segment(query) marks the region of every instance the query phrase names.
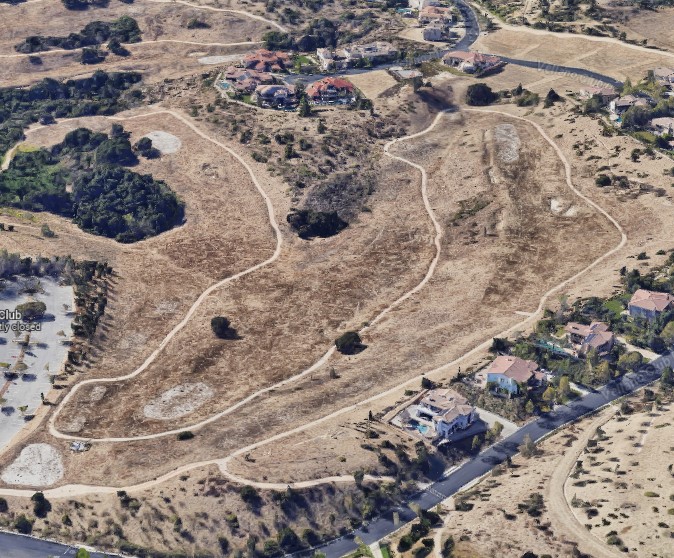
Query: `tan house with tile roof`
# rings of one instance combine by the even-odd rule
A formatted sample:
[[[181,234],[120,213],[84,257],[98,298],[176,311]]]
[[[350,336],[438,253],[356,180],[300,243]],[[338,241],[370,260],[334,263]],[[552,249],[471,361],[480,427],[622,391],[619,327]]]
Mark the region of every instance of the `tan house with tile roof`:
[[[615,336],[611,333],[608,325],[602,322],[593,322],[589,325],[582,324],[574,322],[568,322],[564,328],[567,333],[569,342],[578,347],[578,352],[584,354],[592,349],[596,350],[599,355],[607,354],[613,347],[615,340]]]
[[[520,385],[530,385],[535,384],[541,381],[545,378],[544,374],[538,371],[538,365],[536,362],[509,355],[500,355],[489,366],[486,371],[487,381],[487,386],[492,385],[498,389],[506,391],[511,394],[517,394],[520,389]]]
[[[628,310],[631,317],[636,318],[643,318],[648,320],[652,320],[665,311],[672,309],[674,301],[674,296],[668,293],[658,292],[642,289],[638,289],[633,295],[628,304]]]

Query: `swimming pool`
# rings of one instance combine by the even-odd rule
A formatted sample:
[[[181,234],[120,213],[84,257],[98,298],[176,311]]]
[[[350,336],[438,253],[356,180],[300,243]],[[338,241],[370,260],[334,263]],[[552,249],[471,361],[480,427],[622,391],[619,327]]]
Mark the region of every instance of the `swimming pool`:
[[[428,430],[428,426],[420,424],[418,424],[414,427],[422,434],[426,434],[426,433]]]

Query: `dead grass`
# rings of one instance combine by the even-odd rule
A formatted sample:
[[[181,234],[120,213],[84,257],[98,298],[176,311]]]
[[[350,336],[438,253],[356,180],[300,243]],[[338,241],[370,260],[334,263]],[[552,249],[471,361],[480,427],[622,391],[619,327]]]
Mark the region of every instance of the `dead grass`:
[[[671,404],[658,410],[647,405],[645,410],[628,416],[625,420],[613,419],[601,427],[605,434],[595,438],[597,447],[588,447],[579,458],[580,465],[566,482],[565,489],[567,498],[579,523],[588,526],[593,536],[605,542],[609,533],[615,532],[632,556],[648,555],[665,558],[671,551],[671,534],[674,530],[674,520],[667,510],[674,507],[672,473],[667,467],[674,462],[674,448],[671,444],[674,425],[674,411]]]
[[[539,60],[551,64],[557,64],[563,66],[579,66],[622,80],[628,77],[634,81],[642,80],[648,69],[660,66],[672,66],[674,58],[652,51],[637,50],[615,43],[597,42],[577,35],[560,37],[550,34],[539,34],[507,28],[480,37],[474,45],[474,50],[535,61]]]
[[[349,80],[368,98],[374,100],[383,92],[387,89],[394,86],[398,83],[386,70],[375,70],[373,71],[349,76]]]
[[[260,40],[263,33],[273,28],[268,24],[235,14],[196,9],[180,4],[159,3],[139,0],[131,4],[112,2],[108,8],[79,11],[67,11],[60,2],[39,2],[13,6],[2,4],[0,10],[7,31],[0,39],[0,55],[17,55],[13,47],[29,35],[65,36],[80,29],[93,20],[110,21],[126,14],[137,19],[145,41],[179,40],[200,43],[232,43]],[[249,46],[222,47],[183,44],[170,42],[161,42],[152,44],[126,44],[132,55],[124,58],[109,53],[106,61],[95,66],[80,65],[80,51],[35,54],[41,58],[41,64],[32,64],[27,57],[2,58],[3,72],[0,85],[25,85],[46,77],[59,78],[71,78],[101,69],[143,72],[146,83],[202,71],[205,67],[198,62],[200,56],[243,53],[255,47]],[[207,29],[187,29],[186,24],[193,17],[212,25]]]

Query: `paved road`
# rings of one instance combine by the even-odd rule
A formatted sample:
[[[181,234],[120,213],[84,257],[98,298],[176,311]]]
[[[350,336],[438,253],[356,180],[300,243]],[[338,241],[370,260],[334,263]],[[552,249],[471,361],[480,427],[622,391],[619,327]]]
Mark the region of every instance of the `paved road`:
[[[570,75],[576,75],[589,78],[591,81],[605,83],[618,88],[624,84],[620,81],[603,74],[582,68],[563,66],[537,61],[518,59],[500,56],[501,59],[510,64],[531,68],[544,72],[560,73]]]
[[[40,558],[57,557],[70,558],[74,557],[77,551],[76,547],[8,533],[0,532],[0,558]],[[119,555],[108,555],[95,552],[90,554],[92,558],[103,558],[117,556]]]
[[[416,518],[416,514],[409,508],[410,504],[416,504],[425,510],[431,509],[447,498],[457,493],[462,487],[488,473],[498,464],[515,455],[525,436],[529,435],[533,440],[538,440],[556,429],[600,408],[616,399],[658,379],[663,368],[674,364],[674,351],[668,355],[662,356],[636,373],[626,375],[622,378],[614,381],[604,387],[566,405],[561,406],[529,423],[501,442],[486,450],[447,476],[414,495],[405,505],[388,511],[365,527],[359,529],[344,537],[331,541],[319,550],[329,558],[338,558],[352,552],[357,549],[356,536],[368,545],[381,539],[394,531],[404,524]],[[393,524],[393,512],[399,513],[399,525]],[[311,555],[312,551],[297,554]]]

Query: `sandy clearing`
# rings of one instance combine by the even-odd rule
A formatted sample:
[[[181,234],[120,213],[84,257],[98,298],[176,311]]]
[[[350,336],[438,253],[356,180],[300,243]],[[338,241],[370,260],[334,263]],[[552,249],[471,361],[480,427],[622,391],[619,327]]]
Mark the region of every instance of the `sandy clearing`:
[[[161,153],[163,155],[175,153],[181,148],[182,144],[181,140],[174,135],[164,131],[153,131],[143,136],[148,138],[152,141],[153,147],[157,148]]]
[[[386,70],[375,70],[373,71],[349,76],[349,80],[367,97],[371,99],[378,97],[381,93],[394,86],[398,83]]]
[[[144,407],[144,416],[160,420],[168,420],[178,418],[191,413],[206,403],[214,394],[213,390],[206,384],[200,382],[198,383],[188,383],[176,386],[164,392],[157,398],[153,400]]]
[[[503,163],[512,163],[519,160],[519,151],[521,146],[521,142],[517,130],[513,124],[507,123],[497,125],[494,129],[494,138],[496,143],[498,156]]]
[[[60,452],[51,445],[40,443],[26,446],[12,464],[3,471],[1,478],[6,484],[28,486],[50,486],[62,479],[64,470]]]
[[[223,55],[203,56],[198,59],[198,63],[205,65],[215,65],[224,63],[229,62],[236,62],[241,59],[241,55],[236,54],[234,55]]]

